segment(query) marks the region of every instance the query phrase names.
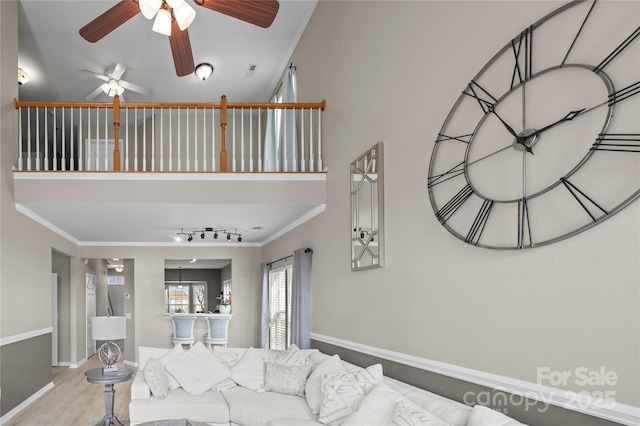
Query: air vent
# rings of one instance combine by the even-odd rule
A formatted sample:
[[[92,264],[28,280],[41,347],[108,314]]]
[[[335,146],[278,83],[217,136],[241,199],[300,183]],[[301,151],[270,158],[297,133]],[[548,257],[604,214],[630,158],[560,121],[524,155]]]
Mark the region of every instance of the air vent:
[[[257,65],[255,64],[250,64],[247,70],[246,77],[253,77],[254,74],[257,67]]]

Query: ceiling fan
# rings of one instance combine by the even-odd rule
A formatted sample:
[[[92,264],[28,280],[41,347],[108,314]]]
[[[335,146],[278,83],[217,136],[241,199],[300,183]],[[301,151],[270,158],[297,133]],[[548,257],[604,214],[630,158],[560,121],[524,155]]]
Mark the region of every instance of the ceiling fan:
[[[92,92],[86,96],[86,100],[92,100],[101,93],[105,93],[112,97],[119,94],[120,100],[124,102],[123,91],[130,90],[145,95],[149,94],[149,90],[145,87],[122,80],[120,80],[126,69],[122,64],[118,63],[111,72],[104,74],[95,73],[95,72],[87,70],[81,70],[81,72],[85,73],[104,81],[104,83],[99,86]]]
[[[88,24],[79,30],[80,35],[89,42],[96,42],[142,11],[145,17],[150,19],[156,16],[153,30],[168,35],[177,75],[184,76],[194,72],[195,66],[187,27],[193,20],[196,12],[183,0],[122,0]],[[198,5],[267,29],[274,20],[279,8],[279,2],[275,0],[193,0]]]

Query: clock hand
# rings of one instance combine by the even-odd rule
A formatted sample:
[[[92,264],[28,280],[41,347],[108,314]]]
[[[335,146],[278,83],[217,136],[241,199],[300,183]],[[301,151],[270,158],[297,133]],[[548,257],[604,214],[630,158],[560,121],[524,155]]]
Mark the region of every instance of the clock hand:
[[[566,121],[570,121],[574,119],[574,118],[578,116],[586,110],[586,108],[569,112],[566,116],[565,116],[559,120],[538,130],[534,131],[535,132],[529,136],[531,136],[538,135],[556,126],[557,125]]]
[[[492,107],[491,106],[489,111],[493,113],[501,122],[512,135],[517,138],[519,137],[518,135],[508,123],[507,123],[496,113],[494,108]]]
[[[526,129],[517,136],[513,144],[514,148],[528,152],[533,155],[532,147],[538,142],[538,136],[542,133],[566,121],[570,121],[588,110],[584,107],[583,109],[572,111],[570,112],[559,120],[537,130],[533,129]]]

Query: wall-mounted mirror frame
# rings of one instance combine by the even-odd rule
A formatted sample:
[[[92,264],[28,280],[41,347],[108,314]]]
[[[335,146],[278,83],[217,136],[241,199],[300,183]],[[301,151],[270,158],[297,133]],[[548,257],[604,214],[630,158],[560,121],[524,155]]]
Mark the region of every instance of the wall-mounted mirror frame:
[[[350,180],[351,202],[351,270],[360,270],[380,267],[384,265],[384,202],[383,143],[379,142],[364,153],[351,163]]]

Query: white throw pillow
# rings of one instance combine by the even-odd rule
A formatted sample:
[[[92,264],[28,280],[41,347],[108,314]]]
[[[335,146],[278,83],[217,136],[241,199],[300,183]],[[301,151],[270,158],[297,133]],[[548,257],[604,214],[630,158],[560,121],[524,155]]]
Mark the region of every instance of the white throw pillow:
[[[273,392],[304,397],[306,381],[311,371],[311,365],[291,365],[281,364],[274,361],[265,361],[265,379],[264,390]]]
[[[170,352],[159,358],[158,359],[162,365],[166,368],[166,365],[172,361],[180,357],[184,352],[182,345],[175,345]],[[169,388],[170,390],[174,390],[180,387],[180,385],[176,379],[168,372],[168,376]]]
[[[480,405],[475,405],[473,408],[467,423],[468,426],[520,426],[524,424],[488,407]]]
[[[246,388],[259,393],[266,391],[261,387],[264,385],[264,360],[260,354],[259,351],[253,348],[249,348],[246,352],[234,366],[231,370],[231,379],[239,385]]]
[[[344,420],[356,410],[359,403],[374,387],[382,378],[382,368],[381,364],[376,364],[364,369],[359,369],[342,375],[336,374],[322,376],[322,399],[318,421],[333,426],[340,426]]]
[[[180,357],[172,361],[165,367],[176,379],[184,390],[194,395],[200,394],[210,389],[230,376],[230,372],[201,342],[197,342],[189,351],[185,351]]]
[[[287,349],[276,357],[274,361],[277,363],[287,365],[311,365],[311,362],[308,358],[308,354],[302,352],[295,344],[291,344]]]
[[[401,394],[395,391],[381,381],[366,395],[358,405],[357,410],[343,421],[343,426],[355,426],[359,425],[368,426],[385,426],[389,425],[399,402],[405,399]]]
[[[390,424],[396,426],[449,426],[448,424],[433,414],[415,405],[407,403],[405,400],[398,403]]]
[[[169,375],[160,361],[152,357],[146,361],[145,369],[143,371],[145,380],[152,394],[158,398],[163,399],[167,396],[169,389],[169,381],[168,377]]]
[[[223,362],[227,368],[231,369],[245,353],[248,350],[245,348],[229,348],[221,346],[214,346],[212,350],[214,355]]]
[[[316,364],[305,385],[305,395],[307,403],[313,414],[319,414],[322,400],[322,379],[324,375],[333,374],[337,374],[341,375],[348,372],[342,363],[339,356],[335,354],[319,364]]]

